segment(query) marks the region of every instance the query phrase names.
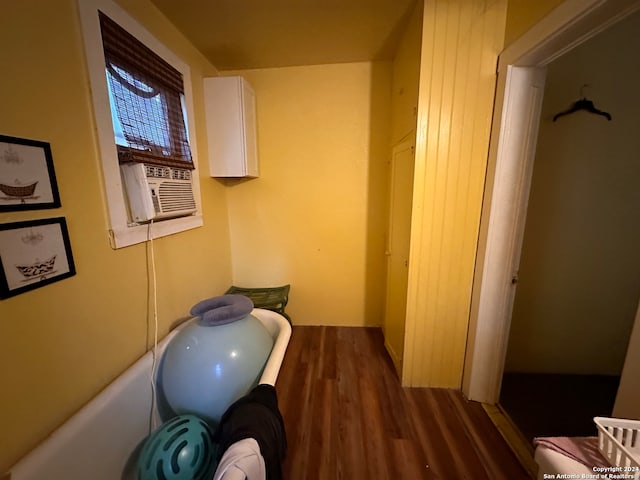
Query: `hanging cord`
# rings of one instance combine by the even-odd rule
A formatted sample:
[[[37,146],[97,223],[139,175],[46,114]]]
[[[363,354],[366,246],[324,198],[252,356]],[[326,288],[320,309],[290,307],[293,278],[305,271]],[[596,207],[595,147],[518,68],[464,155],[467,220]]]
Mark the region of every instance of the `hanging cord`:
[[[154,340],[152,352],[151,383],[152,396],[150,418],[150,432],[156,429],[156,417],[154,413],[156,407],[157,395],[157,381],[156,377],[157,363],[158,328],[157,288],[157,284],[153,237],[152,233],[153,219],[148,223],[147,239],[150,247],[151,265],[151,278],[152,296],[153,308],[152,306],[153,322]]]

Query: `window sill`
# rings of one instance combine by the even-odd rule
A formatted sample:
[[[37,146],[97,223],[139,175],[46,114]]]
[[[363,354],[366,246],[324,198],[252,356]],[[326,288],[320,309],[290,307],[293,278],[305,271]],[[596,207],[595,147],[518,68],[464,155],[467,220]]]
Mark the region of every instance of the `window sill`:
[[[203,226],[203,217],[199,214],[189,216],[155,222],[149,228],[149,224],[141,224],[123,228],[109,230],[111,247],[117,249],[144,242],[148,240],[150,236],[154,239],[170,235]]]

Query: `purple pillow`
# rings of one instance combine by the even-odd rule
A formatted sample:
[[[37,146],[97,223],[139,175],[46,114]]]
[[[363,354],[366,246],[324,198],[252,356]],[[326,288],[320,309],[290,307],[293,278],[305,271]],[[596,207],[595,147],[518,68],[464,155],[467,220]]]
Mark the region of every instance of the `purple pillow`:
[[[247,316],[252,310],[254,306],[252,300],[244,295],[232,294],[226,294],[201,301],[191,308],[190,315],[199,316],[201,324],[208,326],[222,325],[234,322]]]

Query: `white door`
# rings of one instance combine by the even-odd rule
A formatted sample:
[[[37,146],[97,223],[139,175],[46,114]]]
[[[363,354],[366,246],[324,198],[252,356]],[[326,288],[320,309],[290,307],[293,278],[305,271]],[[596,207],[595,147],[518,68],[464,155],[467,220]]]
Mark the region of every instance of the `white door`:
[[[385,345],[399,374],[401,369],[404,346],[404,340],[408,278],[408,269],[414,166],[414,150],[413,141],[409,140],[396,145],[392,150],[389,220],[389,232],[387,242],[387,281],[384,326]]]
[[[532,173],[540,114],[544,91],[546,68],[509,66],[505,78],[499,78],[505,93],[502,112],[493,191],[484,258],[477,260],[483,264],[475,341],[468,353],[467,362],[471,361],[472,368],[466,371],[464,390],[468,398],[494,404],[499,395],[518,271]]]

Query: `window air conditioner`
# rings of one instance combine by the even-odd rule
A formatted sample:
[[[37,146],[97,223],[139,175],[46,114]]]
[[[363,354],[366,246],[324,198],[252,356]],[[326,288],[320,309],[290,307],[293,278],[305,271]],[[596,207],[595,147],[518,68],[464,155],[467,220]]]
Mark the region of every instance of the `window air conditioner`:
[[[132,220],[139,223],[162,219],[191,215],[196,211],[196,206],[192,182],[192,170],[165,166],[160,166],[141,163],[127,163],[120,166],[125,185],[128,202]]]

